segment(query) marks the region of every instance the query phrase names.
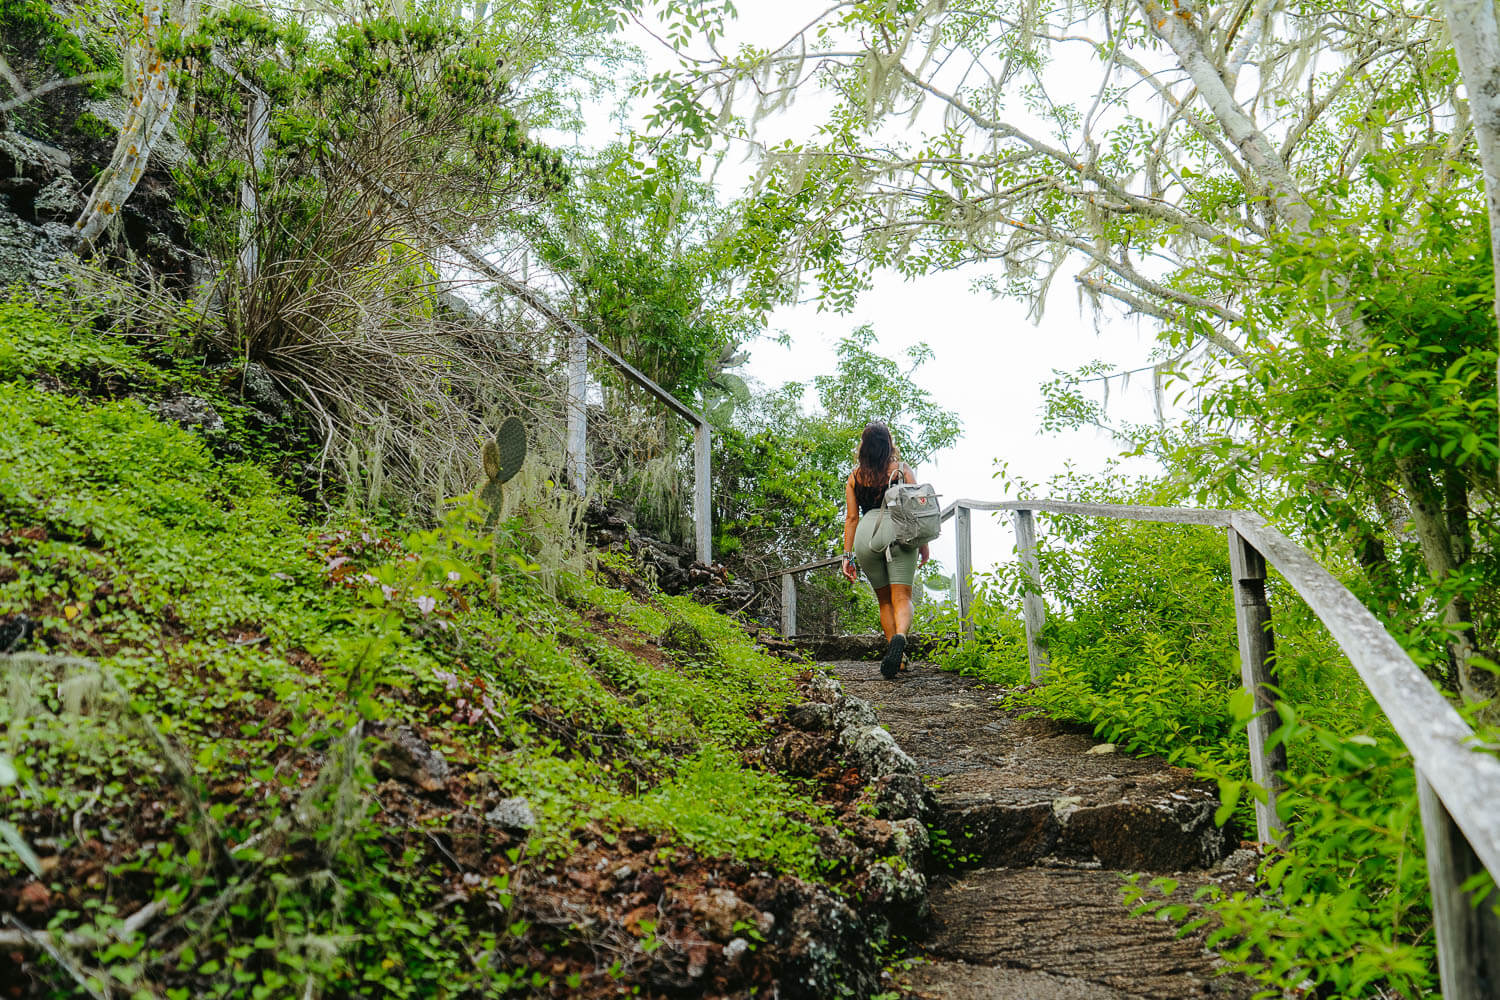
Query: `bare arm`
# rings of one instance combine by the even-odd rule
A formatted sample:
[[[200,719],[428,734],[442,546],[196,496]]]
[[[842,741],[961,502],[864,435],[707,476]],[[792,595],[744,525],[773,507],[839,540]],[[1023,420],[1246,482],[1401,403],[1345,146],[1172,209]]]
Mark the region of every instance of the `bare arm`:
[[[853,540],[859,518],[853,476],[851,475],[846,481],[846,513],[843,538],[843,552],[849,552],[853,551]]]

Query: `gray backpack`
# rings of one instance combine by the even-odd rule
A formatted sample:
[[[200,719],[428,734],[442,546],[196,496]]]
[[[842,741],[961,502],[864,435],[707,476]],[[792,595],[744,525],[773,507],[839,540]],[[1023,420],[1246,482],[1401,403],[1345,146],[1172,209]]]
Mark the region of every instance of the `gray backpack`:
[[[888,561],[891,557],[890,547],[895,544],[907,548],[915,548],[939,538],[941,527],[941,509],[936,492],[931,484],[898,483],[889,487],[885,493],[880,511],[883,516],[873,533],[872,548],[885,552]]]

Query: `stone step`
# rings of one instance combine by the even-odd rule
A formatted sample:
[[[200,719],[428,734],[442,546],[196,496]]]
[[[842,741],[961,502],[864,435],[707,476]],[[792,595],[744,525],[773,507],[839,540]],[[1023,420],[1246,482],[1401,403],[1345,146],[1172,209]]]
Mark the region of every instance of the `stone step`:
[[[1120,998],[1248,997],[1253,990],[1241,979],[1220,975],[1222,961],[1203,949],[1202,932],[1180,939],[1175,924],[1133,917],[1121,898],[1122,874],[1115,872],[1041,868],[975,869],[936,886],[931,896],[935,924],[926,949],[955,978],[928,977],[930,997],[1029,995],[1013,991],[1027,980],[1015,973],[1040,974],[1047,978],[1030,997]],[[1211,876],[1204,874],[1182,880],[1176,895],[1184,900]],[[994,994],[966,992],[969,983],[989,978],[1002,984]],[[966,971],[986,967],[994,971],[976,974]],[[1045,992],[1040,986],[1057,986],[1057,992]]]
[[[1192,997],[1249,998],[1255,985],[1222,972],[1222,962],[1205,948],[1206,930],[1179,938],[1177,925],[1131,915],[1122,894],[1126,873],[1177,873],[1176,899],[1189,903],[1196,888],[1216,881],[1228,891],[1246,891],[1258,856],[1251,850],[1233,851],[1239,836],[1212,823],[1218,802],[1214,787],[1159,758],[1134,758],[1094,739],[1086,727],[1063,724],[1006,706],[1006,692],[963,677],[922,666],[889,682],[868,662],[842,662],[835,669],[847,693],[864,700],[933,790],[935,853],[952,867],[932,882],[924,963],[915,967],[901,985],[927,1000],[1176,1000]]]
[[[969,964],[959,961],[938,960],[921,964],[912,970],[906,985],[911,995],[922,1000],[1137,1000],[1137,996],[1097,983],[1038,971]]]
[[[1191,788],[1144,797],[1086,804],[1080,795],[1063,795],[1050,802],[1016,802],[988,793],[940,793],[937,797],[940,826],[950,839],[953,868],[1030,865],[1051,858],[1081,866],[1132,871],[1166,873],[1213,867],[1236,845],[1213,820],[1217,801],[1203,790]]]
[[[893,681],[883,680],[874,664],[846,663],[838,672],[846,691],[873,704],[878,719],[936,787],[941,826],[951,842],[950,863],[957,867],[1026,865],[1050,858],[1077,865],[1148,872],[1171,872],[1211,867],[1238,845],[1239,832],[1212,822],[1219,803],[1215,787],[1157,757],[1135,758],[1098,743],[1086,729],[1004,707],[1006,693],[967,678],[921,666]]]

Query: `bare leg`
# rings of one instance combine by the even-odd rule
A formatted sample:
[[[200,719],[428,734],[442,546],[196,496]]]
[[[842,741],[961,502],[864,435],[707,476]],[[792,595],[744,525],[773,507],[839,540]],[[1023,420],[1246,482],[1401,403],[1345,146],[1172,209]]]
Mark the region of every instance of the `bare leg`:
[[[874,589],[879,606],[881,626],[887,641],[896,633],[896,614],[892,599],[892,586]]]
[[[907,585],[893,584],[889,587],[890,593],[889,599],[893,613],[893,627],[887,631],[887,639],[896,633],[908,634],[910,629],[913,618],[912,587]]]
[[[888,644],[888,648],[881,662],[881,674],[888,680],[894,680],[900,671],[905,644],[905,629],[909,628],[912,615],[911,608],[910,587],[894,584],[876,591],[881,606],[882,624]]]

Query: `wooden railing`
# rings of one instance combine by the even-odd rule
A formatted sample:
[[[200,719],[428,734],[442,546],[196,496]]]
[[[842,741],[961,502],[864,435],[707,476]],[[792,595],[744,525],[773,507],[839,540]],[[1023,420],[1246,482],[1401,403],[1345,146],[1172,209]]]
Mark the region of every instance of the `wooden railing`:
[[[1279,720],[1274,706],[1279,689],[1271,615],[1265,588],[1266,566],[1274,567],[1327,627],[1415,760],[1443,995],[1448,1000],[1495,1000],[1500,997],[1500,925],[1493,898],[1475,906],[1462,887],[1483,870],[1500,875],[1500,757],[1475,746],[1475,734],[1374,615],[1304,549],[1257,515],[1246,511],[1093,504],[1043,500],[988,501],[959,499],[942,512],[955,525],[959,611],[965,632],[972,637],[972,511],[1011,511],[1015,527],[1018,557],[1027,580],[1023,608],[1030,675],[1037,682],[1045,682],[1047,662],[1043,633],[1045,606],[1036,551],[1035,512],[1206,526],[1226,530],[1244,687],[1253,694],[1257,711],[1247,730],[1253,780],[1267,791],[1267,802],[1256,802],[1257,832],[1261,842],[1275,843],[1287,835],[1275,805],[1287,764],[1283,744],[1267,750],[1267,740]],[[836,557],[782,569],[761,579],[781,581],[783,634],[796,633],[796,574],[839,563]]]

